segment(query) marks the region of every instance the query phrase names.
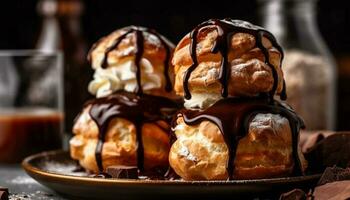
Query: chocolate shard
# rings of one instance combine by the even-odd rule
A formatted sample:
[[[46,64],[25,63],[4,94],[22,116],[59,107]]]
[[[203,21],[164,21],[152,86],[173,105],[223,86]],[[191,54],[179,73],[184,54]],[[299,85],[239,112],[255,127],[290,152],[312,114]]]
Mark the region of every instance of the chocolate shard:
[[[8,193],[5,191],[0,191],[0,200],[8,200]]]
[[[326,169],[320,179],[318,183],[319,186],[322,185],[333,182],[338,181],[350,180],[350,168],[343,169],[343,168],[338,167],[334,166],[336,167],[330,167],[326,168]]]
[[[350,133],[338,133],[331,135],[322,140],[309,150],[309,151],[305,153],[305,157],[309,163],[309,167],[308,165],[309,170],[315,173],[322,172],[328,167],[338,166],[339,167],[346,168],[350,161],[350,151],[348,150],[350,145]]]
[[[299,189],[295,189],[286,193],[284,193],[280,196],[279,200],[305,200],[307,199],[307,195],[306,194],[303,190]]]
[[[106,172],[108,174],[113,178],[126,179],[138,179],[138,167],[136,166],[109,166],[111,167],[107,167]]]
[[[9,196],[8,188],[4,187],[1,187],[0,185],[0,200],[7,200],[9,199],[8,195]]]
[[[350,180],[345,180],[341,181],[338,181],[324,184],[315,188],[313,195],[315,200],[337,199],[341,200],[350,199]]]
[[[148,180],[166,180],[167,178],[166,173],[167,175],[168,168],[160,167],[156,167],[149,170],[145,171],[139,173],[139,179]]]

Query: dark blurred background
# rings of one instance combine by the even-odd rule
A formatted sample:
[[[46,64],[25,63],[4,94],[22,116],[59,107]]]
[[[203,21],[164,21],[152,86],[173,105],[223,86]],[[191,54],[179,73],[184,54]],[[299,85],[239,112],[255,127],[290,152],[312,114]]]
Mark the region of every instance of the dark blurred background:
[[[228,17],[241,19],[250,21],[254,23],[259,21],[257,12],[258,4],[255,0],[213,1],[164,1],[161,4],[156,1],[140,1],[132,0],[124,1],[106,0],[102,1],[90,0],[82,1],[85,8],[81,18],[82,34],[87,45],[89,47],[102,36],[108,34],[115,29],[132,24],[145,26],[154,28],[167,37],[176,44],[177,42],[197,24],[209,18],[223,18]],[[350,39],[348,30],[350,26],[350,8],[347,1],[337,0],[321,0],[317,2],[317,22],[321,33],[332,53],[338,65],[338,110],[337,114],[338,118],[337,127],[338,130],[350,130],[350,119],[349,121],[350,109]],[[1,22],[0,35],[0,49],[29,49],[34,48],[40,33],[42,23],[42,19],[37,12],[37,0],[12,0],[2,2],[0,8],[0,18]]]
[[[102,36],[107,34],[116,29],[130,24],[148,26],[154,28],[166,36],[175,43],[197,24],[209,18],[222,18],[226,17],[237,18],[250,21],[254,23],[258,23],[257,6],[258,4],[256,0],[214,1],[184,1],[180,0],[174,1],[165,1],[161,4],[154,1],[141,1],[135,0],[121,1],[105,0],[101,1],[89,0],[84,0],[85,10],[82,17],[84,35],[87,40],[91,44]],[[38,0],[12,0],[1,3],[0,12],[1,19],[0,46],[1,49],[32,48],[40,30],[41,19],[36,10]],[[317,17],[320,30],[323,36],[334,55],[346,53],[350,51],[350,39],[348,33],[350,22],[350,8],[347,1],[337,0],[319,0],[317,4]]]

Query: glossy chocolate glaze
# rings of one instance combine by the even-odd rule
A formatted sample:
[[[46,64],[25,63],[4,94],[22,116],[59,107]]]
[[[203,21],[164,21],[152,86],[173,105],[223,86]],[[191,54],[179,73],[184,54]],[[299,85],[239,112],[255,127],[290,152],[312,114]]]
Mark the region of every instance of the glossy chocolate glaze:
[[[155,122],[161,120],[163,120],[170,123],[172,116],[178,108],[178,104],[168,98],[150,95],[146,94],[138,95],[137,94],[123,91],[120,91],[106,97],[94,99],[88,102],[85,106],[91,105],[89,113],[92,119],[97,124],[99,131],[98,142],[95,153],[96,161],[100,171],[103,172],[102,153],[103,146],[108,127],[111,120],[119,117],[128,120],[134,124],[136,128],[137,150],[137,166],[140,172],[142,172],[144,168],[144,152],[142,138],[142,125],[146,122]],[[171,130],[167,130],[168,133]]]
[[[227,171],[231,180],[233,178],[234,166],[234,162],[238,143],[240,139],[247,135],[250,122],[255,115],[259,113],[267,113],[278,114],[288,119],[292,133],[292,145],[294,164],[294,174],[298,175],[302,174],[301,162],[299,161],[298,150],[299,130],[305,126],[301,118],[291,109],[279,102],[274,100],[271,102],[267,97],[260,97],[258,98],[226,98],[220,100],[210,107],[205,110],[190,110],[184,109],[179,112],[183,117],[185,123],[189,125],[196,125],[205,120],[209,120],[218,126],[223,136],[229,151],[229,158],[227,162]]]
[[[185,98],[190,100],[191,96],[188,85],[188,81],[192,72],[198,65],[197,55],[196,51],[197,47],[197,36],[199,31],[203,28],[210,26],[214,26],[217,30],[217,37],[215,41],[214,45],[211,50],[212,53],[220,53],[222,57],[219,76],[219,80],[222,86],[222,92],[221,90],[222,97],[228,97],[228,83],[230,76],[230,67],[228,61],[228,55],[229,49],[228,45],[230,41],[232,36],[237,33],[247,33],[254,36],[256,40],[256,47],[260,49],[264,55],[265,59],[265,63],[271,68],[273,74],[274,82],[272,90],[269,93],[270,101],[272,101],[277,88],[278,82],[278,77],[277,72],[273,65],[269,61],[269,55],[268,50],[263,46],[262,39],[264,37],[268,38],[271,42],[274,47],[282,54],[281,61],[283,57],[283,52],[281,46],[277,42],[273,35],[269,32],[262,28],[241,20],[234,20],[227,18],[222,20],[216,19],[211,19],[202,23],[192,30],[190,34],[190,53],[192,61],[192,65],[188,68],[184,75],[183,83]],[[283,84],[283,89],[280,95],[281,100],[285,100],[286,98],[285,84]]]
[[[108,54],[112,51],[118,48],[119,44],[130,34],[134,34],[136,43],[135,50],[135,54],[134,61],[136,68],[136,78],[137,82],[136,93],[142,94],[141,72],[141,68],[140,63],[144,50],[144,34],[146,33],[154,36],[160,41],[166,52],[166,56],[164,60],[164,71],[163,73],[166,81],[165,88],[168,92],[172,90],[172,86],[168,71],[169,71],[170,60],[171,54],[171,47],[169,43],[157,32],[155,30],[143,27],[132,26],[124,28],[124,33],[115,39],[112,44],[105,50],[104,55],[101,66],[103,68],[107,68],[108,64]],[[91,54],[92,52],[104,38],[101,38],[98,42],[93,45],[89,52],[88,56],[88,60],[92,61],[91,60]]]
[[[122,92],[117,92],[110,96],[89,101],[86,105],[91,105],[90,114],[91,118],[95,121],[99,129],[99,140],[96,148],[95,157],[100,171],[103,172],[102,156],[102,152],[105,136],[110,120],[117,117],[125,118],[130,121],[135,125],[137,137],[137,167],[141,173],[144,167],[143,165],[144,159],[143,144],[141,135],[142,124],[146,122],[155,122],[159,120],[165,120],[170,123],[172,114],[178,109],[178,104],[166,98],[143,94],[141,79],[141,68],[140,64],[144,51],[144,42],[146,34],[151,35],[157,38],[165,50],[164,68],[165,86],[165,90],[169,92],[172,90],[172,84],[168,73],[169,69],[172,45],[158,33],[155,30],[142,27],[132,26],[125,28],[120,36],[115,39],[109,47],[105,49],[104,56],[101,66],[103,68],[108,68],[108,54],[112,51],[118,48],[122,41],[131,34],[134,34],[135,42],[135,54],[134,61],[136,68],[136,77],[137,85],[134,93]],[[88,60],[91,61],[91,52],[106,38],[101,38],[90,50],[88,56]],[[166,132],[170,130],[165,130],[164,127],[157,125]],[[101,177],[105,175],[102,173]]]

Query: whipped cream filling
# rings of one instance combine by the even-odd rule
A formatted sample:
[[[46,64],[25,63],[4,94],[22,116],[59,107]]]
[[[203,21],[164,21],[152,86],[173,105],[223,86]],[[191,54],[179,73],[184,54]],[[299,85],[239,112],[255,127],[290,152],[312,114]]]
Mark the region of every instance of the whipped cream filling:
[[[191,99],[185,99],[184,106],[188,109],[204,109],[209,107],[222,98],[221,94],[213,93],[193,93],[190,95],[192,95]]]
[[[137,86],[136,73],[136,66],[133,60],[131,59],[119,64],[110,66],[108,68],[104,69],[100,67],[96,68],[93,79],[89,84],[88,89],[90,93],[94,95],[98,98],[106,96],[118,90],[124,89],[126,91],[130,92],[134,92]],[[162,87],[164,81],[163,72],[158,69],[163,69],[163,67],[154,67],[150,61],[146,58],[142,58],[140,62],[141,72],[141,82],[142,88],[145,93],[150,90],[157,89]]]

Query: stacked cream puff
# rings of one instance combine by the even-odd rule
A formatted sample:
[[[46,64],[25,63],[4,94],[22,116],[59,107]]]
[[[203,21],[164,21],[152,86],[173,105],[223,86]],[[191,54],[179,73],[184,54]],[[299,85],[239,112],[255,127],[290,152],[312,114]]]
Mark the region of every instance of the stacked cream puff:
[[[118,30],[104,37],[93,46],[88,57],[95,72],[94,78],[90,83],[88,88],[91,94],[96,95],[95,99],[88,101],[81,112],[77,117],[73,129],[74,136],[70,141],[70,153],[72,158],[79,161],[80,165],[90,172],[97,173],[105,172],[107,168],[112,166],[121,167],[133,167],[138,166],[143,172],[155,168],[167,168],[170,145],[169,138],[171,116],[177,110],[177,104],[170,99],[176,97],[169,88],[173,79],[172,69],[168,70],[174,45],[154,30],[141,27],[130,26]],[[138,139],[138,130],[141,134]]]
[[[266,178],[287,176],[293,174],[294,168],[300,167],[301,172],[305,170],[307,164],[298,147],[297,158],[293,157],[293,131],[297,134],[303,125],[301,119],[288,107],[273,99],[275,94],[282,94],[284,85],[281,63],[283,53],[271,34],[261,28],[244,21],[226,19],[224,20],[210,20],[201,24],[188,34],[180,41],[175,49],[172,61],[175,71],[175,92],[179,95],[186,97],[185,90],[187,86],[190,93],[190,98],[185,98],[184,109],[177,114],[173,129],[176,140],[172,145],[169,156],[170,165],[179,176],[186,180],[213,180]],[[246,127],[239,134],[245,136],[239,139],[236,147],[230,147],[225,140],[224,135],[234,134],[229,132],[223,133],[222,126],[230,126],[222,123],[241,123],[236,126],[243,126],[244,121],[220,121],[220,117],[211,114],[215,112],[227,116],[239,114],[249,106],[253,108],[267,107],[271,110],[280,109],[289,116],[294,115],[295,121],[288,120],[288,116],[277,112],[255,110],[243,111],[250,114]],[[222,83],[220,79],[222,67],[226,67],[227,75],[226,85]],[[233,148],[234,160],[229,163],[229,151]],[[187,119],[190,123],[186,123],[186,113],[194,115],[191,119]],[[227,96],[222,93],[224,87],[227,87]],[[300,160],[299,167],[296,159]],[[230,175],[229,167],[233,170]],[[220,48],[216,52],[215,48]],[[222,59],[226,55],[226,60]],[[184,80],[189,75],[188,80]],[[192,122],[197,119],[197,123]],[[222,65],[225,60],[226,64]]]
[[[225,19],[223,20],[210,20],[202,23],[182,39],[173,52],[173,45],[155,31],[140,27],[128,27],[118,30],[103,38],[92,47],[89,57],[95,73],[88,90],[97,97],[86,103],[73,128],[74,137],[70,141],[71,157],[79,161],[81,166],[94,173],[103,172],[109,167],[137,166],[141,173],[170,166],[178,176],[185,180],[214,180],[266,178],[287,176],[304,172],[307,164],[298,146],[299,129],[303,127],[303,122],[290,107],[274,99],[274,95],[280,95],[284,99],[285,86],[281,64],[284,54],[272,34],[261,28],[244,21]],[[171,100],[176,98],[176,94],[184,97],[184,108],[178,111],[178,105]],[[172,84],[175,93],[169,90]]]

